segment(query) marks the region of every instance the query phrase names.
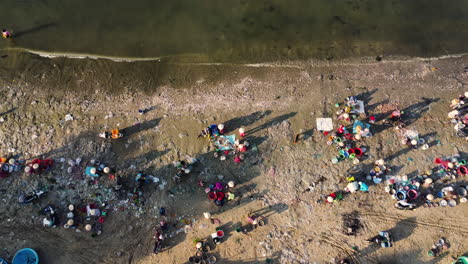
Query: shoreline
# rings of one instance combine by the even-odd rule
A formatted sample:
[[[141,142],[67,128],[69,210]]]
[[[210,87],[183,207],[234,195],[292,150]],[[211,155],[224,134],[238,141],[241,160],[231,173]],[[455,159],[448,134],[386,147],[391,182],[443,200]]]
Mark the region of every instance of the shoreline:
[[[330,60],[326,60],[315,58],[311,58],[292,61],[288,63],[285,61],[281,61],[261,63],[246,63],[224,62],[167,62],[171,64],[209,66],[236,66],[251,67],[255,68],[264,67],[295,68],[300,68],[297,62],[311,62],[311,67],[337,66],[367,65],[377,63],[398,63],[434,60],[441,60],[455,58],[460,58],[468,55],[468,51],[467,52],[459,53],[443,55],[432,57],[415,57],[400,55],[393,55],[383,56],[382,61],[376,61],[375,57],[366,56],[358,57],[352,57]],[[54,52],[37,50],[19,47],[13,48],[5,48],[0,50],[0,51],[13,52],[22,52],[40,56],[40,57],[53,59],[55,58],[78,59],[109,60],[115,62],[126,62],[130,63],[135,62],[160,62],[165,59],[178,58],[184,58],[192,56],[203,56],[203,54],[187,54],[171,55],[155,57],[123,57],[95,54],[64,52]]]

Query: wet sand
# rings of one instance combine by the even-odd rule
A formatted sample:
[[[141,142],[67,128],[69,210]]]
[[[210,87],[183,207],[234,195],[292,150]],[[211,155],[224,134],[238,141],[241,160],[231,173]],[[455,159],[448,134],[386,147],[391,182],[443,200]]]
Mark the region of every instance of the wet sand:
[[[150,184],[144,188],[147,201],[142,212],[119,203],[123,198],[108,195],[112,209],[104,225],[103,234],[95,239],[85,232],[78,233],[60,228],[43,228],[38,211],[50,201],[63,208],[70,202],[95,200],[95,192],[105,193],[110,183],[105,178],[97,190],[87,185],[84,179],[66,172],[67,166],[59,163],[46,175],[34,176],[18,173],[0,181],[2,196],[0,236],[6,243],[1,257],[11,256],[23,246],[38,249],[42,263],[185,263],[194,252],[193,239],[208,237],[216,227],[203,219],[202,212],[209,211],[221,220],[227,234],[226,240],[213,251],[221,263],[261,263],[269,259],[276,263],[327,263],[350,254],[360,263],[434,263],[425,253],[440,236],[447,237],[452,246],[442,262],[450,262],[450,257],[467,253],[466,203],[450,208],[419,208],[414,211],[397,211],[383,185],[372,185],[369,193],[350,194],[339,204],[331,205],[317,202],[322,196],[346,186],[345,176],[353,170],[364,171],[375,159],[384,158],[401,175],[414,175],[433,167],[433,158],[460,153],[466,159],[467,142],[455,136],[446,116],[450,100],[466,90],[468,56],[437,59],[386,59],[378,63],[372,58],[351,59],[344,61],[300,61],[272,63],[268,65],[210,65],[179,62],[175,59],[152,62],[117,63],[102,59],[94,60],[51,59],[22,53],[11,53],[0,63],[3,118],[1,139],[4,151],[28,160],[35,157],[75,159],[81,157],[84,163],[95,157],[111,165],[130,184],[138,169],[168,182],[164,188]],[[362,142],[369,148],[369,158],[356,167],[350,163],[330,164],[335,151],[315,129],[315,118],[334,116],[334,104],[351,95],[357,95],[364,100],[369,113],[380,114],[379,104],[397,103],[410,114],[412,126],[429,141],[440,140],[441,144],[426,150],[405,150],[392,129],[385,130]],[[196,138],[201,129],[213,123],[224,123],[232,132],[241,126],[246,128],[250,142],[258,147],[258,151],[249,150],[242,164],[215,159],[207,141]],[[239,184],[235,190],[239,199],[220,208],[209,202],[203,189],[197,186],[198,179],[215,180],[220,174],[224,180],[235,180]],[[158,255],[151,256],[153,229],[158,222],[158,211],[161,206],[166,207],[168,221],[175,224],[167,233],[173,236],[164,240],[165,251]],[[172,162],[187,155],[200,159],[195,174],[176,185],[170,180],[175,172]],[[57,182],[46,198],[31,205],[21,206],[16,203],[18,193],[40,186],[51,186],[51,177]],[[240,221],[243,225],[249,209],[267,217],[267,224],[245,235],[234,231]],[[382,230],[392,230],[396,241],[393,248],[373,248],[364,241]],[[342,231],[342,215],[356,211],[363,226],[356,236],[345,236]],[[106,141],[97,136],[103,129],[126,128],[129,134],[120,141]],[[154,106],[154,110],[140,116],[136,110]],[[300,143],[291,144],[296,133],[304,133]],[[180,231],[188,221],[192,223],[186,233]],[[74,121],[64,121],[65,114],[73,114]],[[456,181],[466,183],[466,176]]]

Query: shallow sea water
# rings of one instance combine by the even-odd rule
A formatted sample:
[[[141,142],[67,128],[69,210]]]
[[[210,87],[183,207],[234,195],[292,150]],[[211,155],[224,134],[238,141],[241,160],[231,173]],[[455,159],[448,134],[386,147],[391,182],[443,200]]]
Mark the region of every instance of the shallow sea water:
[[[433,56],[465,52],[468,41],[468,1],[462,0],[443,1],[427,0],[264,0],[133,0],[2,0],[0,25],[12,31],[15,37],[12,41],[1,40],[0,50],[7,48],[24,48],[49,52],[67,52],[121,57],[142,58],[173,56],[185,56],[198,61],[233,62],[258,62],[315,58],[330,59],[350,57],[390,55],[421,56]]]

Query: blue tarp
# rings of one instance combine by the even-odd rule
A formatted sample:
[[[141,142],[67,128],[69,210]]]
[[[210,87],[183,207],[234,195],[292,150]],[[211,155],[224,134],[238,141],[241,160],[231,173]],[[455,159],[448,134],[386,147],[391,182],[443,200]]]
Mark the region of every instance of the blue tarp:
[[[353,132],[354,134],[358,133],[356,129],[359,125],[361,128],[361,130],[368,129],[370,128],[370,124],[361,122],[362,121],[355,121],[353,125]]]
[[[97,170],[97,168],[93,167],[86,167],[85,172],[86,175],[93,177],[98,177],[100,176],[96,174],[92,174],[91,172],[91,169],[94,168]]]
[[[231,135],[227,136],[221,135],[223,136],[219,136],[214,143],[218,150],[231,150],[235,148],[235,143],[236,139],[235,135]]]

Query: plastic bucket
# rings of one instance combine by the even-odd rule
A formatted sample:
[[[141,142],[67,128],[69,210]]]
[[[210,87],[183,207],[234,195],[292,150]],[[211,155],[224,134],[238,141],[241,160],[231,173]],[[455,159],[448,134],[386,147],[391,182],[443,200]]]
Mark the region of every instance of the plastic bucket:
[[[418,196],[418,192],[416,190],[410,189],[412,190],[409,190],[407,194],[409,199],[415,200]]]
[[[344,160],[346,157],[342,154],[341,153],[338,157],[337,156],[338,160]]]
[[[354,152],[356,155],[357,156],[362,156],[364,152],[363,151],[361,148],[354,148]]]
[[[448,204],[446,200],[441,200],[439,203],[440,206],[443,207],[447,206],[447,204]]]
[[[456,189],[456,191],[459,196],[464,197],[466,196],[468,191],[467,192],[466,188],[462,187],[460,187]]]
[[[468,169],[464,166],[460,166],[457,170],[458,173],[464,175],[468,174]]]
[[[396,196],[397,200],[405,200],[406,198],[406,193],[403,191],[398,191],[395,196]]]
[[[214,200],[218,197],[216,197],[216,193],[212,192],[211,192],[209,194],[208,192],[208,197],[210,200]]]
[[[209,252],[211,249],[212,248],[208,245],[204,245],[202,248],[202,251],[205,253]]]
[[[224,236],[224,231],[220,230],[219,229],[216,233],[219,238],[223,238]]]
[[[356,154],[354,153],[350,154],[349,157],[350,159],[354,159],[356,156]]]
[[[455,200],[451,199],[450,198],[447,202],[450,207],[455,207],[457,204]]]
[[[348,151],[349,154],[351,154],[355,153],[353,148],[349,148]]]
[[[438,158],[437,157],[434,161],[434,163],[439,164],[440,164],[444,161],[442,159]]]
[[[29,248],[25,248],[20,250],[15,254],[15,255],[13,259],[12,264],[38,264],[39,262],[39,258],[37,254],[33,249]]]
[[[437,197],[439,198],[443,198],[444,197],[444,193],[442,192],[437,192]]]
[[[215,256],[213,256],[213,255],[209,257],[208,262],[209,264],[213,264],[216,263],[217,260]]]

